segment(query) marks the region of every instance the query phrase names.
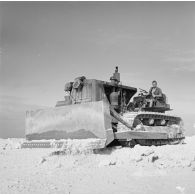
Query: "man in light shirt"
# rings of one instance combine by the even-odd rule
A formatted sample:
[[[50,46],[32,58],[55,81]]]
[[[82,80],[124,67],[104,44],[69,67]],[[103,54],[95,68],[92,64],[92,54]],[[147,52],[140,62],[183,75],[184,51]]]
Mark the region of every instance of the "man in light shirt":
[[[152,86],[149,91],[150,99],[146,100],[149,102],[149,107],[152,107],[154,102],[157,101],[155,100],[161,97],[162,97],[162,90],[158,87],[157,86],[157,81],[154,80],[152,83]]]

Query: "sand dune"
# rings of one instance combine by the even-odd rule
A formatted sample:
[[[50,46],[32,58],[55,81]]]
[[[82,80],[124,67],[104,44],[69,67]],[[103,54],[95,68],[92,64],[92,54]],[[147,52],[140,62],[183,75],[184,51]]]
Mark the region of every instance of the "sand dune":
[[[56,155],[56,149],[21,149],[20,147],[24,139],[0,139],[0,170],[1,174],[0,181],[0,193],[195,193],[195,136],[191,137],[187,137],[184,144],[176,145],[171,145],[156,147],[145,147],[137,145],[133,148],[123,148],[121,147],[109,148],[99,151],[86,150],[81,144],[78,144],[79,148],[78,151],[75,147],[75,140],[73,146],[70,140],[68,148],[69,153],[61,155]]]

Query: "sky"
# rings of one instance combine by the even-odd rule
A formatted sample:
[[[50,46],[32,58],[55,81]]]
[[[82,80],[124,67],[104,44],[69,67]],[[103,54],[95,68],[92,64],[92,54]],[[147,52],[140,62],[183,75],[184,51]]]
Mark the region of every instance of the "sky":
[[[64,94],[64,86],[66,82],[73,81],[75,77],[84,75],[88,78],[91,78],[108,81],[114,70],[114,66],[119,66],[119,71],[121,74],[121,80],[123,84],[138,88],[149,89],[153,80],[157,80],[159,86],[167,96],[169,102],[176,113],[185,117],[190,116],[194,116],[194,126],[195,124],[195,17],[195,2],[0,2],[0,104],[1,108],[9,107],[11,102],[29,105],[52,106],[59,100],[63,100]]]

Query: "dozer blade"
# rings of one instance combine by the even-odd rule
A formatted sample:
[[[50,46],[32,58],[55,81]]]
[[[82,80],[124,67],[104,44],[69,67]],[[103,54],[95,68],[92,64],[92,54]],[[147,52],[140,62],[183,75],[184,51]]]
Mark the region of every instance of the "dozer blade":
[[[32,147],[32,146],[39,147],[52,147],[51,140],[59,140],[56,142],[59,147],[63,144],[65,139],[87,139],[96,140],[100,145],[95,148],[103,148],[114,140],[114,136],[113,131],[111,125],[111,119],[109,105],[105,99],[101,101],[91,102],[64,106],[46,109],[33,111],[28,111],[26,114],[26,124],[25,129],[26,137],[29,141],[23,144],[23,148]]]

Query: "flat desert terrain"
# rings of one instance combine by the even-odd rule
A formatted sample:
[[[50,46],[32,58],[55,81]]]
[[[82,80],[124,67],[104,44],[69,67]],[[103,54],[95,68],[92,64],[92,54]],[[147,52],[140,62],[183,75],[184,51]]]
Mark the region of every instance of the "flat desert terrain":
[[[0,139],[0,171],[1,175],[0,180],[0,193],[195,193],[195,136],[186,138],[183,144],[176,145],[154,146],[149,147],[137,145],[133,148],[117,147],[109,148],[95,152],[85,148],[80,145],[79,149],[70,143],[68,150],[65,154],[56,154],[56,149],[21,149],[21,143],[25,140],[21,139]]]

